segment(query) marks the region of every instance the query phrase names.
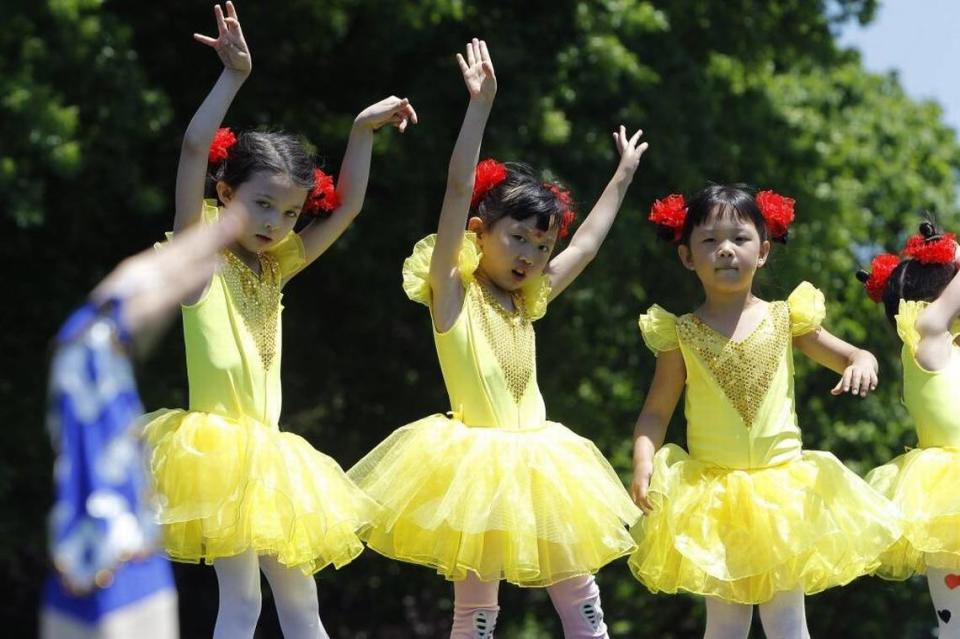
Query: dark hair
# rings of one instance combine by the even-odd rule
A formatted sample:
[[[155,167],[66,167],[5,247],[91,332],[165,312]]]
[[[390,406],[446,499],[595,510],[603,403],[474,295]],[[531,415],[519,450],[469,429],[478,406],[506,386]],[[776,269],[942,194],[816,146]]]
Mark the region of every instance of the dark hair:
[[[769,235],[766,222],[754,197],[754,188],[740,183],[728,185],[710,185],[695,194],[688,205],[679,243],[689,245],[690,237],[694,228],[704,223],[711,213],[716,209],[720,216],[731,214],[741,221],[751,222],[757,230],[761,241],[766,241]]]
[[[884,288],[881,300],[888,320],[893,325],[897,324],[895,318],[899,310],[899,300],[932,302],[938,298],[957,273],[958,269],[956,262],[942,263],[925,263],[915,259],[906,259],[901,261],[891,273]],[[929,221],[925,221],[920,224],[920,233],[926,241],[935,241],[942,238],[942,233]]]
[[[501,219],[508,216],[516,220],[521,221],[536,215],[536,227],[542,231],[546,231],[554,224],[560,224],[565,208],[556,192],[535,175],[530,166],[519,163],[505,163],[507,177],[500,183],[488,191],[475,207],[471,208],[470,215],[480,217],[485,226],[489,227]]]
[[[235,143],[230,147],[228,157],[217,165],[212,165],[207,187],[207,197],[217,198],[216,185],[219,180],[234,188],[251,178],[254,173],[263,171],[288,176],[295,185],[310,190],[314,185],[314,158],[307,150],[305,141],[300,137],[282,132],[245,131],[239,134]]]

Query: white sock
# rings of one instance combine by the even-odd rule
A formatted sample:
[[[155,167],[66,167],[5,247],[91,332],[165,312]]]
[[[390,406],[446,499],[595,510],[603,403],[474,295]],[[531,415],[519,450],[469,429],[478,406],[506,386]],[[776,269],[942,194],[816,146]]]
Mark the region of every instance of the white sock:
[[[779,593],[771,600],[759,605],[760,617],[767,639],[810,639],[809,631],[806,622],[804,593],[800,589],[792,591]]]
[[[960,639],[960,587],[957,587],[960,582],[960,571],[955,572],[927,567],[927,574],[928,586],[937,616],[939,630],[938,639]],[[953,585],[953,590],[948,586]]]
[[[579,639],[608,638],[607,626],[604,622],[599,589],[593,576],[584,576],[567,579],[547,588],[551,600],[560,617],[565,639]]]
[[[706,597],[706,627],[703,639],[746,639],[752,622],[753,612],[753,605],[748,605],[728,602],[715,597]]]
[[[260,574],[258,558],[251,550],[240,555],[215,560],[214,565],[219,586],[219,605],[213,639],[252,639],[255,631],[261,608]]]
[[[468,572],[465,580],[454,582],[454,612],[450,639],[493,639],[499,609],[498,602],[498,593],[499,581],[483,582],[473,572]]]
[[[260,567],[269,582],[273,594],[278,616],[283,633],[284,639],[329,639],[319,616],[317,589],[315,579],[302,573],[299,569],[286,567],[270,556],[260,556]]]

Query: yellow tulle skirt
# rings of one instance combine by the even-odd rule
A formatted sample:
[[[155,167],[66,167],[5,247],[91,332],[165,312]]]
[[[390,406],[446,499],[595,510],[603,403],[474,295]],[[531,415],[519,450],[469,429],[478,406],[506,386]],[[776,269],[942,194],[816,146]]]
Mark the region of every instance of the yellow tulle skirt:
[[[925,574],[927,566],[950,571],[960,570],[960,449],[948,448],[914,449],[869,472],[866,479],[876,490],[891,500],[899,509],[903,522],[903,535],[894,546],[881,556],[881,565],[876,571],[876,575],[889,579],[902,580],[916,574]]]
[[[370,525],[377,511],[376,503],[357,488],[333,459],[318,452],[301,437],[252,420],[239,421],[211,413],[177,410],[161,410],[144,417],[144,435],[149,447],[149,465],[158,502],[158,520],[163,526],[165,550],[173,560],[206,563],[252,550],[259,554],[274,555],[280,563],[310,575],[332,563],[339,568],[353,559],[364,549],[358,535]]]
[[[674,593],[684,591],[744,604],[764,603],[780,592],[801,589],[808,594],[847,583],[879,566],[879,555],[897,540],[901,531],[894,506],[829,453],[808,450],[786,464],[760,469],[729,469],[694,459],[678,446],[667,445],[656,454],[649,494],[654,510],[633,530],[639,546],[628,562],[635,576],[653,592]]]
[[[472,427],[442,415],[433,415],[395,431],[347,473],[350,477],[384,508],[373,527],[363,536],[369,547],[391,558],[432,567],[450,580],[461,580],[472,570],[482,581],[505,580],[521,586],[546,586],[573,576],[591,574],[615,558],[628,554],[636,547],[627,529],[641,516],[611,466],[593,444],[560,424],[549,422],[533,430],[515,430]]]

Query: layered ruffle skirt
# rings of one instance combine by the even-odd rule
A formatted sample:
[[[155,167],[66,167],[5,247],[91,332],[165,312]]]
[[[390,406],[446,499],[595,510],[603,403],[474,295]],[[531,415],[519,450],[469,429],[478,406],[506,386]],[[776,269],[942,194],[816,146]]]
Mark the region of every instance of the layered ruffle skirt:
[[[678,446],[666,445],[656,454],[649,494],[653,509],[634,530],[639,549],[628,560],[632,572],[650,591],[672,593],[684,591],[744,604],[764,603],[780,592],[802,589],[807,595],[847,583],[879,567],[879,556],[900,537],[900,526],[894,506],[829,453],[808,450],[786,464],[756,469],[732,469],[694,459]]]
[[[156,516],[163,527],[166,553],[176,561],[213,563],[217,558],[230,557],[253,549],[257,554],[274,555],[280,563],[310,575],[330,564],[341,568],[364,549],[358,535],[368,528],[377,511],[376,503],[357,488],[333,459],[317,451],[301,437],[252,420],[235,420],[217,414],[178,410],[161,410],[143,417],[144,435],[149,447],[149,467],[158,503]]]
[[[473,427],[442,415],[433,415],[395,431],[350,470],[349,477],[383,507],[373,527],[363,535],[369,547],[391,558],[432,567],[451,581],[465,579],[469,570],[485,581],[505,580],[521,586],[546,586],[574,576],[592,574],[613,559],[628,554],[636,547],[627,529],[641,516],[617,475],[593,443],[557,423],[547,422],[536,428],[519,430]]]

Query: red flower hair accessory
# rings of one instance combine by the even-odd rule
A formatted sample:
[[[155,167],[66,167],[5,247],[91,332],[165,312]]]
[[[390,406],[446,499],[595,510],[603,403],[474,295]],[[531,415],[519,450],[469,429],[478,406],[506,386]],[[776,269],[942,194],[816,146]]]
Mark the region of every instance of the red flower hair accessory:
[[[569,234],[570,227],[576,219],[576,214],[573,208],[573,202],[569,191],[554,183],[545,183],[546,188],[552,192],[556,197],[561,206],[562,210],[559,222],[558,239],[565,239]]]
[[[794,208],[795,200],[781,195],[771,190],[760,191],[756,196],[755,200],[766,222],[771,239],[785,243],[789,227],[794,220]]]
[[[957,247],[955,234],[951,233],[939,234],[931,223],[925,222],[920,225],[920,233],[909,238],[902,252],[905,255],[924,263],[931,264],[948,264],[956,260]]]
[[[871,271],[868,273],[862,270],[857,272],[857,278],[863,283],[867,293],[871,300],[878,303],[882,300],[882,296],[888,280],[892,272],[900,264],[900,258],[893,254],[885,253],[875,257],[871,263]]]
[[[652,205],[648,220],[656,224],[666,233],[671,241],[676,242],[680,240],[684,223],[687,213],[687,206],[683,194],[671,194],[666,197],[655,201]]]
[[[485,159],[477,164],[475,172],[475,180],[471,202],[471,208],[475,208],[480,203],[490,190],[498,185],[507,178],[507,170],[505,165],[493,159]]]
[[[225,127],[217,129],[208,151],[208,163],[214,165],[218,164],[225,160],[229,155],[229,149],[236,143],[237,138],[230,128]]]
[[[341,203],[340,197],[336,190],[333,178],[317,167],[314,171],[314,186],[307,198],[303,208],[303,212],[313,215],[320,216],[330,215]]]

